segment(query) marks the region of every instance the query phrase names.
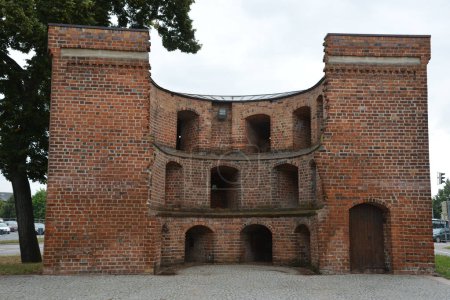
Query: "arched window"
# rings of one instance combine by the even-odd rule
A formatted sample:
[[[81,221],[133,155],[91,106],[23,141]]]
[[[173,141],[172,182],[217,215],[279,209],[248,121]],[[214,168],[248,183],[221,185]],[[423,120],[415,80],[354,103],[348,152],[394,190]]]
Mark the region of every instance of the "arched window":
[[[211,189],[210,198],[210,208],[238,209],[239,196],[240,192],[240,186],[239,171],[233,167],[223,166],[218,166],[211,169],[210,185]]]
[[[298,150],[311,147],[311,110],[308,106],[304,106],[295,110],[293,114],[293,149]]]
[[[190,152],[198,150],[199,136],[199,116],[194,112],[188,110],[184,110],[177,113],[177,128],[176,145],[176,149],[188,152]]]
[[[274,203],[276,207],[290,208],[297,207],[299,203],[299,184],[298,167],[287,163],[275,167],[275,185],[276,195],[275,199],[276,203]]]
[[[253,115],[246,118],[246,135],[248,144],[246,148],[248,152],[253,153],[270,152],[271,146],[271,127],[270,116],[263,114],[256,114],[258,115]]]

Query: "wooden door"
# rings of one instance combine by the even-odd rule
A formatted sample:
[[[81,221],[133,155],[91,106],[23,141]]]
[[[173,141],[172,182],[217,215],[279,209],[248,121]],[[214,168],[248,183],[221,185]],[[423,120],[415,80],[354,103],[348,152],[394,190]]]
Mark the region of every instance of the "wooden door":
[[[361,204],[350,209],[350,263],[352,272],[375,273],[381,273],[385,271],[384,237],[383,232],[383,212],[375,206],[368,204]]]

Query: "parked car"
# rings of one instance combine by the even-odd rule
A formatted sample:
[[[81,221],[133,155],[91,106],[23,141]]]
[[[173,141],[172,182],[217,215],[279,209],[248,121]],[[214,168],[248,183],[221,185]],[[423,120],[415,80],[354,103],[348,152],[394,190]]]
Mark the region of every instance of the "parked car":
[[[35,230],[37,235],[44,235],[45,233],[45,224],[41,223],[37,223],[33,224],[35,225]]]
[[[9,234],[11,230],[10,229],[7,225],[8,224],[2,223],[0,223],[0,232],[3,234]]]
[[[450,230],[449,228],[443,229],[445,228],[436,228],[438,229],[433,229],[433,241],[438,243],[448,241],[446,240],[450,240]]]
[[[4,223],[9,227],[11,232],[16,232],[18,229],[18,225],[16,221],[5,221]]]

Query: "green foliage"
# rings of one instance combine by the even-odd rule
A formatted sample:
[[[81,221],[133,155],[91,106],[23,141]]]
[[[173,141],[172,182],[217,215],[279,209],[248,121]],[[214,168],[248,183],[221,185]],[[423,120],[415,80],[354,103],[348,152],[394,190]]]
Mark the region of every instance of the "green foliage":
[[[192,22],[188,14],[193,0],[113,0],[109,1],[97,0],[0,0],[0,95],[0,134],[0,170],[9,181],[15,173],[25,171],[30,180],[46,182],[48,142],[49,101],[50,97],[50,60],[47,53],[47,23],[62,23],[88,25],[112,26],[111,18],[116,15],[119,26],[126,27],[155,28],[162,37],[164,46],[169,50],[179,49],[185,52],[196,53],[201,47],[195,39]],[[26,53],[33,51],[35,56],[28,60],[26,66],[22,67],[10,56],[9,48]]]
[[[163,45],[170,51],[178,49],[184,52],[196,53],[201,47],[194,35],[195,31],[192,27],[192,22],[188,14],[193,0],[20,0],[0,0],[0,171],[12,184],[16,201],[19,226],[24,230],[20,237],[22,262],[41,261],[35,234],[29,220],[33,210],[28,180],[46,182],[49,126],[51,63],[47,47],[47,23],[59,23],[100,26],[112,26],[111,19],[117,18],[119,27],[155,28],[162,37]],[[23,66],[16,62],[11,55],[10,50],[15,50],[33,55]]]
[[[436,255],[435,258],[435,262],[436,272],[443,277],[450,279],[450,257],[448,256],[440,255]]]
[[[444,201],[450,200],[450,181],[448,178],[447,180],[444,184],[444,188],[439,189],[438,193],[433,198],[433,218],[441,218],[442,209],[441,204]]]
[[[45,219],[46,207],[46,201],[47,193],[45,189],[41,189],[35,193],[32,197],[33,211],[35,220],[38,219]]]
[[[0,209],[0,217],[4,218],[5,219],[11,219],[16,218],[15,203],[14,197],[12,196],[5,202],[3,202],[3,204]]]

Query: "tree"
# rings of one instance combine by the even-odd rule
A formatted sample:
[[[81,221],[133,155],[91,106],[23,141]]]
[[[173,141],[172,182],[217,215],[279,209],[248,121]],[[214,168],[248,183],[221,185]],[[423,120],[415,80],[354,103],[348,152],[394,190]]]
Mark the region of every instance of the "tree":
[[[33,211],[35,219],[45,219],[46,209],[46,201],[47,193],[45,189],[41,189],[35,193],[32,198]]]
[[[15,205],[15,201],[13,196],[11,196],[8,200],[2,204],[0,210],[0,217],[4,218],[5,219],[12,219],[16,218]]]
[[[116,17],[118,27],[155,28],[162,37],[163,45],[169,50],[179,49],[184,52],[196,53],[202,47],[195,38],[195,32],[188,14],[193,0],[62,0],[0,0],[0,171],[12,184],[15,201],[15,207],[19,229],[19,237],[22,262],[40,262],[41,257],[34,229],[34,221],[29,180],[46,183],[49,111],[51,63],[47,53],[47,23],[59,23],[104,26],[112,26],[111,20]],[[33,54],[23,67],[12,58],[10,49]]]
[[[433,218],[441,218],[442,210],[441,203],[445,201],[450,201],[450,181],[448,178],[442,189],[439,189],[438,193],[433,198]]]

